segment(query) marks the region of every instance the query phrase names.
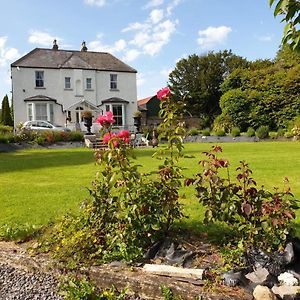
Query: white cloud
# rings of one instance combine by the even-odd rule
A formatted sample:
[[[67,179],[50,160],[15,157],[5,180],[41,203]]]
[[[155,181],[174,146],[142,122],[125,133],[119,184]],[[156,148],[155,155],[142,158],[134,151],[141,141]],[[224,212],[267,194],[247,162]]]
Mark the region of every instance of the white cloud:
[[[126,52],[124,57],[123,58],[124,61],[129,62],[133,61],[140,56],[141,52],[139,50],[135,49],[131,49]]]
[[[0,67],[8,67],[8,64],[13,61],[20,57],[20,53],[19,52],[16,48],[10,47],[6,47],[7,38],[6,36],[2,36],[1,38],[0,36]]]
[[[270,36],[262,36],[258,37],[258,40],[264,42],[268,42],[272,41],[272,39],[273,37],[269,35]]]
[[[155,9],[151,11],[150,15],[150,19],[153,24],[155,24],[159,22],[163,19],[164,15],[164,13],[162,9]]]
[[[62,41],[62,39],[51,35],[49,33],[36,30],[34,30],[30,32],[30,37],[29,35],[28,41],[33,44],[36,44],[49,47],[52,46],[54,38],[55,39],[56,39],[58,43],[61,41]]]
[[[164,45],[166,45],[170,40],[171,35],[173,34],[176,28],[177,22],[177,21],[166,20],[165,22],[161,23],[155,27],[154,26],[151,38],[151,42],[145,45],[143,48],[146,54],[153,56],[159,53]]]
[[[165,13],[167,8],[172,9],[179,4],[182,0],[171,0],[168,6],[167,5],[163,8],[159,9],[155,8],[164,4],[164,0],[152,0],[147,3],[146,8],[154,8],[149,13],[148,17],[142,22],[137,22],[131,23],[120,31],[128,34],[127,42],[123,39],[118,41],[112,45],[107,45],[102,42],[103,34],[98,34],[96,39],[88,44],[89,50],[96,51],[106,51],[112,53],[121,52],[125,61],[130,62],[142,55],[147,55],[154,56],[158,54],[166,44],[170,42],[172,36],[176,30],[178,24],[178,20],[172,20],[170,17],[166,18]]]
[[[151,0],[146,4],[145,8],[151,8],[159,6],[163,4],[164,0]]]
[[[168,5],[167,10],[167,14],[170,15],[171,15],[174,8],[179,5],[182,1],[183,0],[174,0]]]
[[[7,37],[5,36],[1,37],[0,38],[0,49],[4,48],[5,44],[7,40]]]
[[[6,46],[8,40],[7,36],[0,36],[0,77],[2,81],[2,85],[0,85],[0,95],[4,96],[2,95],[8,94],[9,96],[9,91],[11,90],[11,86],[10,69],[9,64],[16,60],[17,59],[21,56],[19,52],[16,48]],[[1,102],[2,98],[1,100],[0,98],[0,104]]]
[[[106,0],[84,0],[84,2],[88,5],[101,7],[105,6],[106,2]]]
[[[151,38],[149,34],[146,32],[138,32],[134,37],[134,38],[130,43],[139,47],[143,46],[144,45],[149,42]]]
[[[129,26],[123,29],[122,32],[134,31],[139,30],[146,30],[150,28],[150,24],[144,23],[134,22],[136,23],[133,23],[129,24]]]
[[[227,38],[228,34],[233,30],[229,27],[225,26],[213,27],[210,26],[204,30],[199,30],[198,35],[199,33],[198,43],[202,49],[211,49],[215,47],[215,46],[219,44],[223,44]]]
[[[5,51],[4,50],[4,54],[3,56],[5,60],[10,61],[11,61],[15,60],[20,57],[20,55],[17,49],[15,48],[10,48]]]
[[[102,43],[100,39],[98,40],[92,41],[88,43],[88,49],[92,51],[103,52],[108,52],[113,54],[119,52],[120,52],[126,49],[126,41],[122,39],[121,39],[117,41],[112,45],[106,45]],[[98,35],[97,35],[98,37],[100,36]]]

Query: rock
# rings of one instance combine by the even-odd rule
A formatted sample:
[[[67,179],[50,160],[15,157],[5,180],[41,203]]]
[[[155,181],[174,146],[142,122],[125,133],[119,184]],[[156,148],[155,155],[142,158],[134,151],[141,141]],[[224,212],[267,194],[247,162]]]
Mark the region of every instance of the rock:
[[[243,271],[237,271],[231,270],[223,274],[222,278],[225,285],[227,286],[234,287],[238,285],[242,285],[244,280],[246,280],[242,272]]]
[[[253,294],[253,296],[255,300],[276,300],[277,298],[273,292],[267,287],[265,286],[259,285],[254,289]]]
[[[294,262],[295,261],[295,257],[293,244],[292,242],[288,242],[284,250],[283,256],[284,258],[285,264],[290,264]]]
[[[297,296],[297,294],[300,289],[300,286],[288,286],[282,285],[284,286],[274,286],[272,289],[273,293],[278,296],[282,299],[286,300],[290,299],[293,300],[300,299],[298,294]]]
[[[293,276],[294,275],[288,272],[285,272],[281,274],[278,277],[278,281],[279,281],[281,285],[292,286],[297,286],[298,284],[298,280]]]
[[[265,268],[259,267],[253,272],[246,274],[245,277],[251,281],[251,282],[256,283],[263,285],[263,283],[267,281],[270,277],[270,275],[269,271]]]

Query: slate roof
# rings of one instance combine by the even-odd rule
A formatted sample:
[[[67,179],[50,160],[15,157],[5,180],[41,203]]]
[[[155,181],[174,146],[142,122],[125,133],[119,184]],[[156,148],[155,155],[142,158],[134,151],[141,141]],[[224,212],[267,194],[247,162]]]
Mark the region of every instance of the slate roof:
[[[125,72],[136,73],[137,71],[114,56],[109,53],[103,52],[80,51],[66,50],[56,50],[50,49],[36,48],[10,65],[13,67],[35,68],[68,69],[76,69],[97,70],[106,71]]]

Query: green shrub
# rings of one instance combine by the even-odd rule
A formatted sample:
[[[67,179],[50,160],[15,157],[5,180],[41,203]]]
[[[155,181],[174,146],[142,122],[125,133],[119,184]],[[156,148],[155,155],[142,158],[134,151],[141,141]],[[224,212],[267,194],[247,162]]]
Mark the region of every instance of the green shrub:
[[[232,137],[237,137],[241,135],[240,130],[238,127],[234,127],[232,128],[230,133]]]
[[[199,130],[196,128],[191,128],[188,133],[190,136],[195,136],[199,134]]]
[[[216,136],[221,137],[225,136],[226,134],[224,129],[218,129],[215,133]]]
[[[286,131],[284,128],[279,128],[277,131],[277,137],[284,137],[284,135]]]
[[[15,142],[15,137],[13,133],[7,133],[1,134],[0,132],[0,143],[6,143],[6,144]]]
[[[39,134],[35,131],[27,128],[21,127],[18,130],[17,134],[15,136],[15,141],[18,142],[30,142],[35,140],[38,135]]]
[[[264,139],[269,137],[269,127],[267,126],[260,126],[256,131],[256,133],[255,133],[258,138],[263,139]]]
[[[273,131],[269,132],[269,137],[272,139],[277,139],[278,137],[278,133]]]
[[[204,136],[210,136],[210,130],[209,129],[205,129],[201,131],[201,134]]]
[[[13,132],[13,128],[12,126],[4,125],[0,123],[0,134],[3,133],[1,134],[11,133]]]
[[[36,137],[34,141],[36,143],[39,145],[41,145],[45,144],[46,140],[47,139],[43,136],[40,136],[40,135]]]
[[[291,131],[287,131],[284,133],[284,137],[287,138],[292,138],[294,136],[292,132]]]
[[[222,150],[220,146],[214,146],[210,151],[204,152],[207,158],[198,162],[202,167],[201,171],[193,179],[186,179],[186,185],[195,184],[196,195],[200,202],[205,208],[205,222],[224,222],[232,228],[236,234],[233,238],[232,244],[241,247],[245,250],[253,247],[257,247],[269,251],[282,249],[288,236],[293,228],[293,221],[295,217],[295,211],[298,207],[297,202],[292,195],[289,187],[287,178],[284,179],[285,184],[284,189],[281,193],[277,188],[274,192],[266,191],[263,187],[259,190],[256,186],[256,181],[251,177],[252,172],[249,168],[248,164],[242,161],[237,169],[237,173],[236,180],[230,178],[229,171],[229,164],[228,160],[217,157]]]
[[[251,137],[255,136],[255,132],[254,128],[250,127],[249,127],[246,133],[247,136],[250,137]]]
[[[83,134],[81,132],[75,131],[71,131],[69,134],[69,140],[72,141],[83,141],[84,139]]]

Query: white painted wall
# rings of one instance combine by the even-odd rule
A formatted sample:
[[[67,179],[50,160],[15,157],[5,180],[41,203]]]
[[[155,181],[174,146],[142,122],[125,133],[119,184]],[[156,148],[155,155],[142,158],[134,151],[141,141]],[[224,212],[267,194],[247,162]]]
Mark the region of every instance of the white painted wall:
[[[137,110],[137,100],[136,77],[136,73],[115,72],[74,69],[42,69],[32,68],[12,67],[11,73],[12,77],[14,114],[15,126],[21,122],[25,122],[27,118],[26,103],[24,99],[34,96],[41,95],[47,96],[56,99],[58,103],[63,105],[63,111],[77,102],[84,99],[96,105],[100,105],[101,101],[112,97],[117,97],[129,101],[126,111],[126,125],[133,126],[133,112]],[[64,126],[66,116],[59,105],[54,105],[54,122]],[[35,88],[35,71],[44,71],[44,88]],[[118,74],[118,90],[110,90],[110,74]],[[71,77],[71,89],[64,89],[65,77]],[[86,91],[86,78],[92,78],[92,89]]]

